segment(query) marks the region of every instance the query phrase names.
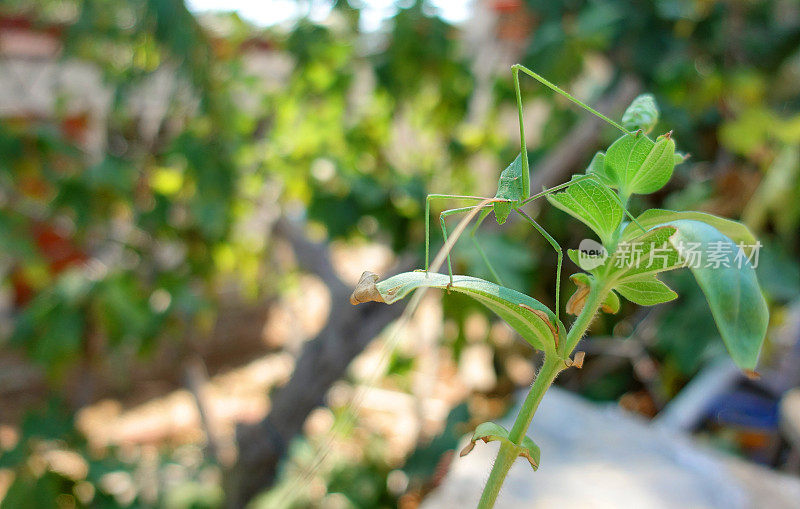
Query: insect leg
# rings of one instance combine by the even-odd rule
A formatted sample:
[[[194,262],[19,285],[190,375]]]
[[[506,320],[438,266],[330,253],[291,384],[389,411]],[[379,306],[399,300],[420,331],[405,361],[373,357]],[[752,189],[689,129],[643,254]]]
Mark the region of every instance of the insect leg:
[[[434,199],[455,199],[480,202],[486,199],[481,197],[465,195],[432,194],[431,194],[429,194],[426,199],[425,212],[425,271],[427,272],[429,268],[430,229],[430,202]]]
[[[513,72],[521,71],[557,93],[565,97],[574,103],[605,121],[628,135],[633,135],[633,133],[609,118],[581,101],[535,72],[519,64],[516,64],[511,67]]]
[[[556,295],[556,306],[555,310],[556,318],[560,321],[560,284],[563,256],[563,250],[556,240],[531,217],[519,208],[515,210],[532,225],[537,231],[543,235],[557,253],[557,262],[556,285],[555,291]]]
[[[440,215],[440,219],[443,237],[446,244],[448,238],[447,233],[445,220],[447,216],[464,212],[470,211],[476,207],[474,206],[445,210]],[[447,256],[447,260],[448,268],[450,279],[450,284],[453,285],[453,276],[450,253],[448,251]]]
[[[522,171],[523,196],[528,196],[530,193],[530,175],[528,157],[524,130],[523,111],[522,101],[519,83],[519,78],[518,74],[520,67],[521,66],[512,66],[512,73],[515,90],[518,111],[520,135],[520,150],[523,173]]]
[[[471,231],[470,236],[474,244],[490,272],[499,285],[504,286],[504,284],[491,263],[482,247],[480,245],[476,236],[477,231],[484,219],[493,211],[490,207],[481,212],[476,222]]]
[[[574,178],[568,182],[563,183],[544,190],[523,200],[520,204],[520,206],[524,205],[528,203],[544,196],[568,187],[574,184],[584,180],[590,179],[594,180],[594,177],[591,175],[581,175]]]

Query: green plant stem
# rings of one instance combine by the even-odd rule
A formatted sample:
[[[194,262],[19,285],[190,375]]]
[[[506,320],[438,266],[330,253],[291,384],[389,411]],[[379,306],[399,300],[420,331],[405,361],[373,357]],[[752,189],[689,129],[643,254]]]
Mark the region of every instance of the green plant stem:
[[[609,290],[604,287],[604,281],[597,280],[591,286],[589,295],[587,297],[583,308],[581,312],[573,323],[567,335],[565,352],[570,356],[580,340],[581,340],[596,314],[605,297]]]
[[[563,360],[554,355],[545,356],[545,360],[525,400],[509,435],[509,439],[515,444],[520,444],[535,413],[545,393],[561,370],[566,367]],[[501,442],[501,446],[480,500],[478,507],[480,509],[493,507],[508,471],[518,456],[517,448],[506,442]]]
[[[509,439],[515,444],[520,445],[526,433],[535,413],[544,395],[560,372],[568,367],[564,359],[552,354],[546,356],[543,364],[518,414],[514,424],[509,434]],[[501,442],[501,446],[484,489],[477,509],[489,509],[493,507],[508,472],[518,456],[516,448],[505,442]],[[582,310],[571,327],[567,335],[566,350],[570,354],[585,333],[592,320],[596,314],[606,292],[598,285],[593,285]]]

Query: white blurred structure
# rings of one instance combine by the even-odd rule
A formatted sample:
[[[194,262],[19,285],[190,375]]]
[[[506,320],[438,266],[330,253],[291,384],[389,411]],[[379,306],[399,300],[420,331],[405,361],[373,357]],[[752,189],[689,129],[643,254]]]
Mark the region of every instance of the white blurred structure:
[[[526,461],[517,461],[511,469],[496,504],[497,509],[520,508],[614,508],[657,508],[672,509],[676,507],[742,509],[755,507],[794,508],[800,500],[800,480],[755,465],[708,449],[685,435],[671,433],[624,412],[615,405],[605,406],[594,405],[568,392],[553,386],[546,394],[528,433],[541,448],[541,467],[534,473]],[[479,443],[468,456],[456,459],[442,485],[426,499],[422,508],[475,507],[499,447],[497,442]],[[500,423],[510,430],[518,406]]]
[[[92,154],[99,154],[105,145],[104,120],[110,106],[111,92],[103,87],[100,74],[96,68],[83,62],[60,60],[62,46],[60,38],[62,30],[59,26],[45,27],[35,27],[24,18],[0,18],[0,118],[20,121],[39,122],[52,120],[58,115],[64,122],[71,125],[71,132],[82,147]]]
[[[24,17],[0,17],[0,121],[9,121],[58,125],[67,137],[85,151],[92,162],[103,156],[108,140],[108,118],[113,105],[114,91],[104,80],[100,69],[92,63],[64,57],[62,40],[66,27],[58,24],[46,25],[36,24]],[[145,143],[155,140],[168,114],[177,109],[191,115],[197,108],[197,98],[184,78],[180,78],[174,62],[166,62],[138,82],[126,94],[123,104],[131,119],[135,119],[139,135]],[[267,41],[254,36],[242,46],[242,60],[247,73],[258,78],[265,90],[273,90],[285,83],[294,65],[287,55],[274,49]],[[209,15],[201,19],[209,28],[211,38],[224,38],[224,19]],[[260,98],[242,94],[235,99],[245,108],[252,108]],[[123,59],[131,59],[132,55],[119,55]]]

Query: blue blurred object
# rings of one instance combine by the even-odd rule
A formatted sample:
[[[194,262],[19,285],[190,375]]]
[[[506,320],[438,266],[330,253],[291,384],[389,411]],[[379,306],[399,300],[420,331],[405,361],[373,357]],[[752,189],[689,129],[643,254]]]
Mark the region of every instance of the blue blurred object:
[[[713,402],[708,411],[708,419],[720,425],[730,425],[767,430],[777,430],[779,420],[778,403],[774,398],[740,390],[722,395]]]

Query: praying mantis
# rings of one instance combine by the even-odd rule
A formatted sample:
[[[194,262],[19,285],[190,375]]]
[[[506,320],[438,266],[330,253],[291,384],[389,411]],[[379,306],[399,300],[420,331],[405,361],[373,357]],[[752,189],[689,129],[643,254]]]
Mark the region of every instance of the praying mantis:
[[[494,279],[502,287],[503,283],[476,237],[477,230],[485,219],[493,212],[498,225],[504,224],[512,211],[517,213],[536,229],[547,241],[557,254],[557,266],[555,296],[556,316],[559,317],[560,303],[560,283],[563,260],[563,250],[555,239],[521,207],[537,199],[573,185],[581,181],[596,178],[591,174],[581,175],[567,182],[531,195],[530,184],[530,173],[525,136],[521,93],[519,83],[519,71],[524,73],[628,135],[637,135],[581,101],[535,72],[519,64],[515,64],[511,67],[518,111],[520,135],[520,155],[500,174],[497,193],[493,198],[464,195],[440,194],[430,194],[426,197],[425,212],[425,273],[430,268],[430,208],[432,200],[458,200],[464,202],[484,202],[477,205],[448,209],[439,214],[443,237],[446,244],[448,236],[445,218],[453,215],[470,212],[477,207],[482,207],[470,232],[470,238]],[[452,262],[448,251],[447,262],[451,286],[453,281]],[[635,221],[628,212],[624,204],[620,203],[628,216]]]
[[[454,244],[465,231],[468,224],[475,219],[470,235],[479,253],[495,280],[503,287],[502,282],[476,237],[476,232],[484,220],[493,212],[498,225],[504,224],[512,212],[516,212],[535,228],[548,242],[557,254],[555,326],[546,318],[542,319],[556,332],[560,324],[560,279],[563,262],[563,250],[556,240],[522,209],[525,205],[535,200],[583,181],[592,180],[606,186],[593,172],[577,176],[567,182],[531,195],[529,165],[524,130],[521,93],[519,83],[519,71],[523,72],[621,131],[628,136],[636,136],[644,130],[638,129],[635,133],[610,119],[524,66],[518,64],[511,67],[518,109],[520,134],[520,155],[500,174],[496,196],[492,197],[440,194],[429,194],[426,199],[425,210],[425,268],[419,270],[427,274],[429,270],[436,273],[446,257],[450,279],[449,287],[453,286],[453,274],[450,253]],[[439,215],[445,244],[431,263],[430,258],[430,207],[433,200],[458,200],[472,202],[470,206],[445,210]],[[426,287],[422,286],[417,290],[398,321],[395,329],[384,348],[372,379],[379,378],[383,366],[399,338],[399,331],[407,324],[426,291]],[[377,275],[366,271],[349,301],[353,304],[375,300],[385,302],[376,287]],[[307,481],[321,465],[330,450],[335,434],[331,431],[329,440],[308,470],[287,488],[286,497],[301,490],[296,488],[301,483]],[[346,419],[337,423],[333,428],[343,428],[352,424],[357,409],[372,383],[366,383],[357,393],[347,406]],[[465,214],[449,238],[445,218],[461,213]],[[621,198],[614,193],[610,192],[632,222],[638,225],[637,221],[627,210]],[[554,336],[556,350],[558,346],[557,331]],[[536,314],[536,310],[520,305]]]
[[[378,275],[366,270],[350,298],[353,304],[375,301],[390,305],[414,293],[401,319],[412,314],[428,287],[463,293],[486,306],[518,332],[530,345],[544,353],[542,363],[510,430],[490,421],[478,425],[460,456],[467,455],[477,441],[500,441],[500,447],[478,503],[479,509],[493,508],[510,468],[520,456],[528,460],[535,471],[538,467],[542,449],[528,436],[528,429],[545,393],[563,370],[583,365],[583,353],[575,350],[600,312],[615,314],[620,310],[621,297],[632,303],[647,306],[669,302],[678,295],[657,277],[658,273],[689,267],[704,293],[729,353],[739,367],[752,374],[769,325],[769,311],[752,265],[725,271],[707,263],[689,265],[683,253],[686,244],[727,245],[730,252],[744,253],[744,238],[754,243],[753,236],[744,225],[702,212],[647,209],[634,219],[625,206],[632,195],[649,195],[663,188],[671,178],[675,166],[687,157],[676,152],[671,130],[653,140],[644,134],[656,126],[659,115],[654,96],[645,93],[634,99],[617,124],[528,69],[516,64],[512,69],[519,116],[520,154],[500,175],[495,197],[432,194],[426,198],[426,257],[424,273],[402,272],[381,281]],[[596,156],[585,173],[564,183],[531,195],[519,80],[520,70],[625,133]],[[492,212],[501,226],[515,211],[536,229],[558,254],[554,310],[534,298],[504,286],[475,236],[476,229]],[[576,318],[566,328],[560,319],[560,275],[564,258],[560,244],[521,208],[544,195],[551,204],[582,222],[600,238],[603,257],[598,266],[581,263],[580,253],[595,248],[569,253],[583,271],[570,277],[577,288],[565,309]],[[449,251],[474,219],[471,237],[497,284],[470,276],[453,276]],[[445,243],[430,264],[430,203],[439,198],[471,201],[473,205],[445,210],[439,215]],[[624,255],[637,246],[651,258],[645,266],[637,255],[631,260]],[[465,212],[448,239],[446,217]],[[449,277],[437,272],[447,258]],[[657,252],[663,261],[661,266],[653,265]]]

